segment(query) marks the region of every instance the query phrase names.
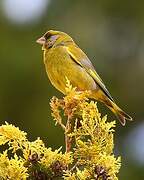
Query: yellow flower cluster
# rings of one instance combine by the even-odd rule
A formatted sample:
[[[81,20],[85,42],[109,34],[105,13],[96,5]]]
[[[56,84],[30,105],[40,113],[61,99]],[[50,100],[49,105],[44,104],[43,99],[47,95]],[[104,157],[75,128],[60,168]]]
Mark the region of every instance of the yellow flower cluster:
[[[32,142],[27,139],[27,134],[16,127],[7,123],[4,125],[0,126],[0,146],[3,146],[4,151],[0,153],[0,179],[20,180],[33,179],[39,179],[43,180],[52,179],[79,180],[118,180],[117,175],[121,165],[120,157],[116,158],[113,153],[114,143],[113,138],[115,122],[107,122],[107,117],[105,116],[101,118],[101,114],[99,113],[95,102],[87,100],[88,92],[77,92],[76,89],[71,86],[69,81],[67,79],[67,95],[62,99],[52,98],[51,103],[52,115],[56,123],[60,125],[64,131],[65,137],[66,150],[65,153],[61,153],[61,148],[54,151],[50,148],[45,147],[43,141],[39,138]],[[63,114],[67,120],[65,123],[61,114]]]
[[[62,101],[56,98],[52,100],[51,105],[53,110],[52,114],[57,123],[64,127],[66,135],[71,139],[70,143],[74,146],[73,150],[70,148],[70,153],[72,150],[73,161],[75,164],[71,171],[66,171],[65,179],[70,180],[82,179],[83,180],[91,179],[102,180],[117,180],[117,174],[119,171],[121,164],[121,157],[116,158],[113,153],[114,144],[113,139],[114,129],[115,125],[115,121],[107,122],[107,116],[102,117],[97,108],[96,103],[87,99],[89,91],[83,92],[77,92],[76,89],[71,86],[67,79],[67,96],[64,97]],[[62,118],[60,115],[62,109],[67,119],[66,125],[62,122]],[[61,117],[61,121],[59,122],[59,117]],[[69,146],[69,142],[65,144]]]

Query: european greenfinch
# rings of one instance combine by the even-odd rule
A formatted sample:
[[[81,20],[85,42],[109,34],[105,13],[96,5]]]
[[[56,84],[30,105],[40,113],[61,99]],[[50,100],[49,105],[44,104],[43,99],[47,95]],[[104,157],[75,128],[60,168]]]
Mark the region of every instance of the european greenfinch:
[[[48,30],[42,37],[37,40],[37,44],[38,43],[42,45],[42,47],[44,58],[44,62],[47,74],[53,86],[64,94],[66,94],[66,76],[74,87],[76,87],[78,91],[83,91],[88,90],[90,93],[89,98],[91,98],[99,101],[103,103],[117,116],[120,121],[122,125],[125,125],[126,120],[133,120],[130,116],[117,106],[113,99],[102,80],[95,70],[94,67],[91,62],[87,56],[78,46],[69,35],[63,32],[60,31]]]

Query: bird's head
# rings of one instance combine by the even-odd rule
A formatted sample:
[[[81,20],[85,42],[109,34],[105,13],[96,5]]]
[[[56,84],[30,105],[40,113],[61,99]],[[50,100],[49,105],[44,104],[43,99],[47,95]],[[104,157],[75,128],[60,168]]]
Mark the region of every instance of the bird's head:
[[[36,42],[42,45],[42,49],[45,50],[49,49],[54,46],[56,46],[60,44],[64,44],[66,42],[73,42],[72,38],[67,34],[63,32],[59,31],[50,30],[46,32],[43,36],[39,38]]]

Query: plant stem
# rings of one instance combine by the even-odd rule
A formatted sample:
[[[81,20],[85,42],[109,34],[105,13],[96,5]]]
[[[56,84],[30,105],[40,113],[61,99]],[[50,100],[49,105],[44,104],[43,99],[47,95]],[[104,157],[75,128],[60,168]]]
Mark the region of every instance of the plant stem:
[[[71,132],[71,122],[69,117],[68,117],[65,130],[65,141],[66,149],[66,153],[70,152],[72,144],[72,139],[73,138],[69,137],[69,133]]]

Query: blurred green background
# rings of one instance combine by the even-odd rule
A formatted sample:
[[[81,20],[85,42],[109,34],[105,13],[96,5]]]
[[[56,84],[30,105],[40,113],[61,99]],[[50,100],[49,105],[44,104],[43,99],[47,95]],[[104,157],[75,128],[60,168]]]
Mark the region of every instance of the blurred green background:
[[[46,144],[54,149],[59,147],[64,144],[64,140],[63,133],[60,127],[55,127],[51,117],[49,101],[52,96],[62,97],[52,86],[47,78],[42,58],[42,54],[41,47],[34,41],[49,29],[60,30],[70,34],[80,47],[86,52],[107,86],[107,87],[120,106],[133,117],[134,122],[127,122],[126,127],[122,127],[119,122],[117,125],[115,139],[115,153],[122,156],[122,167],[118,178],[124,180],[128,179],[135,180],[144,179],[144,100],[144,10],[144,1],[116,0],[93,0],[89,1],[83,0],[1,0],[0,3],[0,96],[0,125],[6,121],[20,127],[20,129],[26,131],[30,140],[34,140],[39,136],[43,139]],[[107,113],[110,120],[116,119],[106,108],[98,104],[100,109],[103,114]]]

